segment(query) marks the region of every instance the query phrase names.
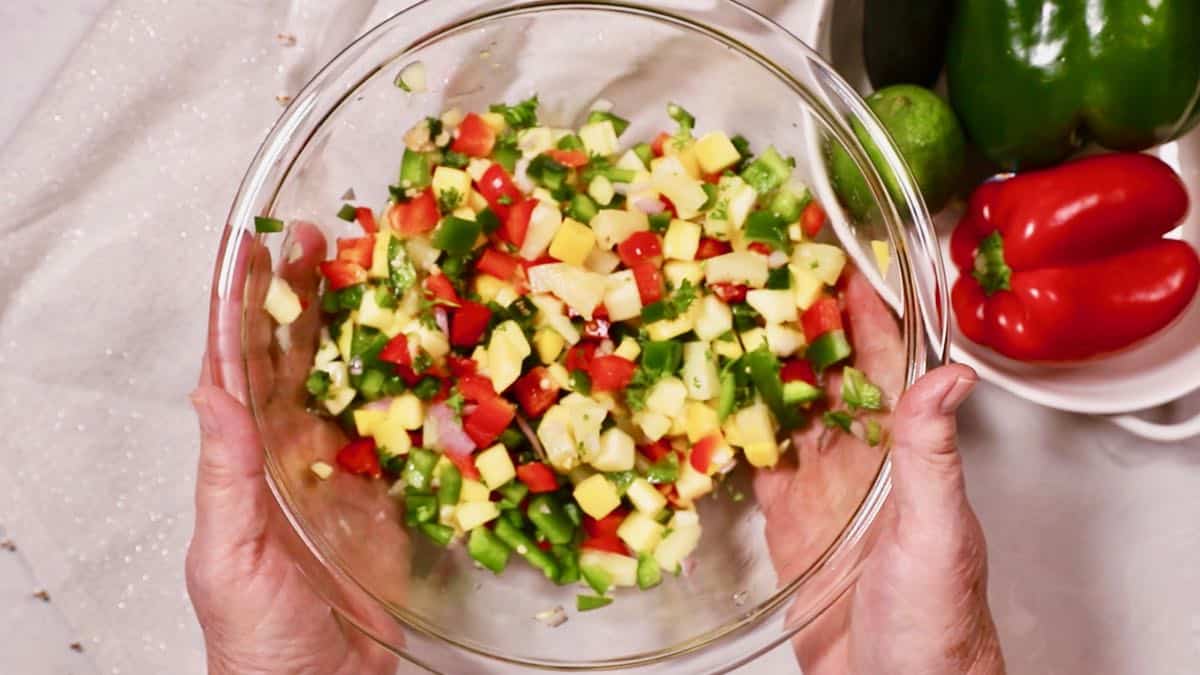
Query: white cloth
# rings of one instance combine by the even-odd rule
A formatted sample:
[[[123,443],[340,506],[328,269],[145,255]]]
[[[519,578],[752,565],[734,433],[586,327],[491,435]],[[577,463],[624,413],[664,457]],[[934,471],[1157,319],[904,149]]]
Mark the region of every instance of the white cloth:
[[[7,673],[201,673],[204,665],[199,636],[184,590],[182,560],[190,530],[197,430],[186,396],[196,379],[204,334],[213,257],[228,205],[252,153],[280,111],[275,95],[291,94],[341,45],[406,1],[321,2],[317,0],[118,0],[108,8],[0,156],[0,454],[0,522],[86,652],[78,657],[56,653]],[[1195,446],[1155,447],[1130,438],[1103,422],[1042,410],[985,386],[963,411],[963,440],[972,495],[984,522],[992,552],[992,600],[1013,672],[1185,673],[1200,655],[1200,524],[1200,457]],[[792,3],[788,22],[803,21],[808,3]],[[275,38],[280,32],[297,36],[293,47]],[[761,663],[742,672],[780,672]]]

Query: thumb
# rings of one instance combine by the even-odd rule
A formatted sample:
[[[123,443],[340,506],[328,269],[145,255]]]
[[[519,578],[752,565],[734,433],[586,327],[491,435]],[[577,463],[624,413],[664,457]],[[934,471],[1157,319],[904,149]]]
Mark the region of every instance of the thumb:
[[[264,460],[256,427],[251,416],[243,405],[223,390],[212,385],[201,385],[190,397],[199,419],[201,430],[201,447],[196,483],[196,521],[194,539],[202,550],[218,553],[229,552],[257,543],[265,531],[268,518],[267,492],[264,488]]]
[[[961,460],[957,447],[955,415],[958,407],[972,391],[977,381],[976,373],[968,367],[956,364],[942,367],[928,373],[903,395],[894,413],[895,425],[892,450],[894,495],[898,517],[906,522],[906,531],[944,537],[946,529],[962,522],[962,516],[969,513],[965,492]]]

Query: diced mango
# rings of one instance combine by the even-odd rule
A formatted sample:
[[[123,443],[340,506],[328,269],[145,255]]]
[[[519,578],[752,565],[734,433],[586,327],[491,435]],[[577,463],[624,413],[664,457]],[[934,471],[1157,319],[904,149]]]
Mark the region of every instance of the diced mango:
[[[381,451],[389,456],[404,455],[411,449],[411,439],[401,417],[389,414],[385,419],[381,421],[373,428],[372,435]]]
[[[693,500],[697,498],[712,492],[714,486],[712,478],[708,474],[697,471],[689,462],[681,462],[679,479],[674,484],[679,499],[686,505],[690,505]]]
[[[745,284],[754,288],[760,288],[765,285],[769,271],[766,257],[755,253],[744,251],[736,251],[707,259],[704,263],[706,279],[709,284],[716,283],[724,283]]]
[[[790,263],[789,267],[792,278],[792,291],[795,297],[796,306],[801,310],[805,310],[812,306],[821,296],[824,289],[824,284],[813,272],[810,268],[803,267]]]
[[[589,196],[601,206],[608,206],[612,201],[615,195],[615,190],[610,180],[606,177],[601,175],[597,175],[589,182],[587,190]]]
[[[825,284],[830,285],[836,284],[846,263],[846,254],[842,249],[836,246],[811,242],[805,242],[796,246],[793,252],[792,262],[798,267],[809,269]]]
[[[507,123],[503,115],[493,112],[487,112],[480,115],[483,121],[497,134],[503,133],[507,127]]]
[[[372,255],[372,264],[368,272],[368,277],[372,279],[381,279],[387,277],[389,273],[389,266],[388,253],[391,237],[390,232],[390,228],[385,226],[375,236],[375,240]]]
[[[636,361],[641,352],[641,349],[637,341],[631,337],[625,336],[614,351],[614,355],[624,358],[631,361]]]
[[[404,429],[413,430],[421,428],[425,417],[424,404],[417,396],[410,392],[406,392],[394,398],[388,410],[388,418],[394,418]]]
[[[652,442],[657,441],[667,434],[670,430],[671,426],[671,419],[657,412],[646,410],[636,413],[633,417],[633,421],[642,431],[645,436]]]
[[[462,482],[462,486],[459,499],[460,503],[475,502],[485,502],[490,500],[490,490],[482,483],[472,479],[464,478]]]
[[[758,442],[750,443],[743,447],[743,451],[749,463],[753,466],[759,468],[770,468],[775,466],[779,459],[780,455],[778,445],[773,441]]]
[[[588,454],[588,462],[592,467],[605,472],[615,472],[632,470],[635,462],[635,445],[632,437],[617,427],[613,427],[600,434],[598,451]]]
[[[732,312],[729,306],[713,295],[707,295],[700,300],[698,313],[693,330],[701,340],[710,341],[732,329]]]
[[[665,527],[646,514],[640,511],[634,511],[625,518],[617,528],[617,536],[628,545],[630,549],[638,553],[647,552],[652,552],[661,540],[665,531]]]
[[[469,531],[499,517],[500,513],[495,503],[488,501],[472,501],[459,504],[456,509],[455,516],[459,526],[464,531]]]
[[[674,219],[669,224],[663,243],[663,256],[668,259],[689,261],[694,260],[700,241],[702,229],[700,225],[689,221]]]
[[[358,312],[358,320],[360,324],[383,330],[390,328],[395,318],[395,311],[381,307],[377,304],[377,290],[369,288],[363,292]]]
[[[704,279],[704,271],[703,266],[700,262],[694,261],[670,260],[663,265],[663,274],[673,288],[679,288],[685,280],[689,282],[695,287],[699,287]]]
[[[353,417],[357,433],[361,436],[368,436],[372,435],[374,429],[387,418],[387,411],[358,408],[353,413]]]
[[[452,195],[457,194],[457,198],[450,205],[455,208],[464,203],[471,189],[471,176],[464,171],[442,165],[435,169],[432,180],[432,188],[439,201],[448,201]]]
[[[729,340],[716,339],[711,343],[711,347],[715,355],[730,359],[735,359],[744,354],[744,350],[739,341],[735,339]]]
[[[718,173],[738,163],[742,157],[727,135],[719,131],[713,131],[702,136],[695,144],[695,154],[701,169],[706,174],[713,174]]]
[[[538,355],[540,361],[544,364],[549,364],[555,361],[565,346],[565,340],[557,332],[548,327],[544,327],[537,330],[534,335],[534,347]]]
[[[687,311],[680,314],[677,318],[653,322],[646,327],[648,334],[652,340],[667,340],[683,334],[693,329],[697,310],[697,303],[693,302]]]
[[[650,483],[645,478],[637,477],[628,487],[626,495],[637,510],[652,517],[660,513],[667,503],[666,498]]]
[[[476,455],[474,462],[486,486],[491,489],[495,489],[515,478],[515,468],[504,444],[497,444]]]
[[[622,270],[609,274],[606,278],[606,288],[603,302],[611,321],[624,321],[638,317],[642,309],[641,296],[633,272],[629,270]]]
[[[707,404],[699,401],[689,401],[685,409],[688,441],[694,443],[709,435],[720,431],[720,424],[717,411]]]
[[[573,493],[574,498],[586,514],[596,519],[603,518],[619,507],[621,501],[614,484],[601,474],[596,474],[584,480],[575,486]]]
[[[596,155],[607,156],[615,154],[618,150],[618,138],[611,120],[588,123],[579,129],[579,135],[589,155]]]
[[[513,320],[507,320],[494,328],[487,349],[489,356],[489,372],[495,388],[498,393],[507,389],[521,375],[521,365],[524,359],[529,356],[532,350],[519,325]]]
[[[581,267],[593,248],[596,240],[594,233],[588,226],[568,217],[561,224],[550,245],[549,252],[550,256],[566,263]]]
[[[794,322],[799,318],[794,293],[789,289],[753,289],[748,292],[746,300],[748,304],[764,317],[767,323],[775,323]]]

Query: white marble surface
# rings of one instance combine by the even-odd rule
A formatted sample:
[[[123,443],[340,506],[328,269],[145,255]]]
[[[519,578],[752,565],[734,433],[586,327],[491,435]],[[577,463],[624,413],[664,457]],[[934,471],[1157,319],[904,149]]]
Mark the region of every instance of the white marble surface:
[[[78,471],[78,464],[92,460],[93,429],[126,429],[127,457],[159,448],[185,467],[194,455],[193,427],[182,396],[200,346],[199,334],[172,346],[165,358],[121,352],[121,331],[107,322],[94,350],[76,350],[56,359],[16,358],[41,337],[30,328],[39,309],[17,297],[0,312],[0,379],[0,420],[16,431],[0,441],[5,468],[0,474],[0,526],[17,540],[18,552],[0,552],[0,674],[201,672],[197,635],[182,595],[178,567],[187,533],[189,468],[176,471],[182,487],[157,493],[130,486],[107,501],[87,497],[90,482],[134,477],[134,473]],[[1200,449],[1195,441],[1159,447],[1128,436],[1105,422],[1041,409],[984,385],[961,414],[970,492],[984,522],[991,549],[991,598],[1013,673],[1182,674],[1200,671]],[[19,186],[74,180],[76,186],[126,205],[120,213],[97,195],[82,204],[90,227],[119,229],[125,243],[137,244],[138,227],[150,226],[152,204],[140,204],[124,184],[154,180],[157,172],[182,166],[168,163],[149,169],[115,150],[97,167],[96,186],[78,176],[23,174],[6,161],[40,157],[15,126],[39,96],[70,96],[77,109],[38,108],[74,119],[89,119],[80,90],[90,88],[102,114],[116,114],[105,78],[120,78],[122,58],[133,64],[143,47],[165,54],[158,40],[186,41],[170,24],[171,13],[184,10],[163,0],[154,12],[110,17],[88,52],[109,58],[94,87],[78,61],[60,89],[47,89],[107,0],[11,0],[0,4],[0,76],[7,94],[0,99],[0,164],[20,178],[1,185],[0,209],[28,196]],[[271,51],[247,49],[253,33],[267,46],[277,24],[305,19],[285,2],[198,0],[190,9],[229,10],[255,18],[228,46],[246,50],[239,67],[262,74],[275,67]],[[220,204],[190,204],[200,215],[180,236],[214,237],[229,193],[251,150],[215,143],[204,149],[222,168],[194,175],[202,195],[222,195]],[[159,372],[177,370],[166,388],[129,377],[118,389],[142,407],[102,411],[108,391],[54,388],[83,372],[95,382],[116,382],[122,359]],[[196,145],[170,139],[170,127],[145,122],[144,138],[115,136],[107,145],[85,134],[63,131],[74,148],[102,154],[115,143],[158,144],[183,152],[197,152]],[[214,241],[195,242],[188,256],[179,256],[178,297],[202,300]],[[247,106],[248,121],[211,120],[218,131],[258,138],[278,111],[260,102]],[[39,430],[51,429],[34,451],[69,456],[76,469],[69,481],[40,471],[27,442]],[[28,421],[13,412],[40,393],[58,397],[61,408]],[[23,293],[54,290],[73,277],[29,275],[18,289]],[[22,243],[22,221],[0,213],[0,244]],[[0,295],[8,297],[6,269],[30,269],[30,262],[0,255]],[[105,250],[97,250],[67,271],[101,273]],[[67,229],[80,223],[72,212],[41,220],[39,226]],[[171,465],[155,464],[147,475],[161,481]],[[42,522],[75,523],[71,532],[53,531]],[[160,281],[120,270],[121,278],[152,284]],[[31,594],[43,585],[51,590],[51,603]],[[203,102],[176,115],[204,114]],[[763,663],[745,673],[779,672]],[[185,89],[174,94],[199,99],[203,94]],[[67,647],[78,640],[86,650],[80,655]],[[199,329],[197,317],[188,317],[187,330]],[[35,256],[47,250],[31,244],[26,250]],[[49,129],[47,120],[34,120],[36,130]],[[145,160],[144,147],[128,153]],[[128,411],[129,424],[115,422]],[[147,509],[133,518],[128,509]]]

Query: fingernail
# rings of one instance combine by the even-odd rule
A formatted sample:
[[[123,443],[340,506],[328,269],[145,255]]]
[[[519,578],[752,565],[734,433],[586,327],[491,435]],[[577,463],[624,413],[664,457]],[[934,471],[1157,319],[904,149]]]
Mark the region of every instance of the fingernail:
[[[946,415],[953,414],[973,390],[977,380],[970,378],[958,377],[953,384],[947,391],[942,400],[940,406],[941,412]]]
[[[189,397],[198,417],[200,427],[203,434],[209,436],[219,437],[221,434],[220,426],[205,393],[201,390],[196,390]]]

